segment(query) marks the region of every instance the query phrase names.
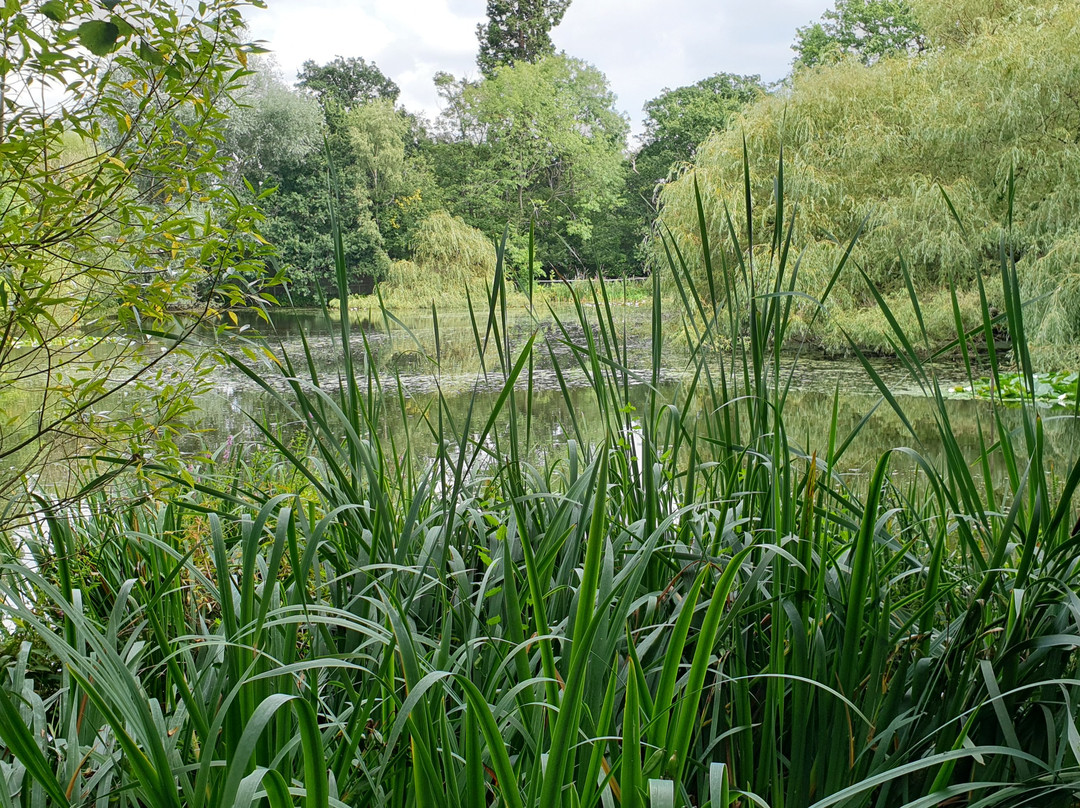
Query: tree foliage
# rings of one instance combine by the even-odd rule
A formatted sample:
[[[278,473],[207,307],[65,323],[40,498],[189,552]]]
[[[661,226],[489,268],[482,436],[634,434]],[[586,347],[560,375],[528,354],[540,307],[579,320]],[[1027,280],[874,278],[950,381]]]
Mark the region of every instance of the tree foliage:
[[[9,469],[18,460],[29,469],[65,437],[90,435],[127,445],[135,458],[170,429],[184,412],[191,381],[166,376],[162,356],[147,357],[128,336],[134,328],[184,335],[191,331],[172,314],[177,306],[192,307],[195,288],[229,304],[242,302],[254,291],[246,281],[255,275],[261,246],[253,234],[258,212],[232,195],[223,184],[225,155],[218,147],[229,96],[241,87],[248,51],[241,12],[255,1],[213,0],[179,10],[170,0],[55,0],[39,5],[6,0],[0,8],[0,387],[23,403],[0,428],[0,459]],[[145,378],[157,395],[141,413],[101,405],[112,392]],[[0,488],[19,475],[3,474]]]
[[[550,268],[573,273],[600,262],[591,254],[597,227],[607,212],[618,206],[623,185],[623,151],[628,125],[614,106],[614,97],[603,74],[593,66],[561,54],[534,63],[522,62],[498,68],[492,77],[473,83],[443,84],[451,100],[443,126],[459,135],[437,154],[436,172],[441,181],[452,181],[459,192],[446,194],[456,213],[492,237],[510,225],[517,269],[523,268],[523,248],[532,221],[540,238],[539,258]]]
[[[752,191],[762,233],[768,223],[778,155],[783,144],[786,194],[798,203],[795,242],[806,247],[800,270],[806,291],[818,295],[828,281],[821,274],[863,224],[854,259],[884,291],[903,291],[899,262],[904,259],[919,290],[973,283],[975,275],[996,264],[1002,240],[1019,255],[1023,282],[1030,295],[1047,294],[1032,309],[1035,336],[1042,341],[1069,342],[1080,337],[1080,285],[1073,281],[1080,206],[1080,64],[1071,56],[1080,50],[1080,8],[1072,4],[1029,2],[1002,11],[995,0],[963,0],[969,34],[956,37],[957,25],[940,20],[937,29],[951,34],[914,59],[884,59],[869,67],[850,61],[796,74],[786,97],[767,97],[748,109],[738,126],[711,138],[699,151],[692,171],[665,189],[663,219],[691,255],[698,238],[694,182],[702,189],[717,267],[727,246],[727,211],[742,210],[744,136],[751,164]],[[851,269],[832,294],[836,304],[856,305],[870,300],[864,283]],[[1010,174],[1016,177],[1012,227],[1007,228]],[[964,224],[958,226],[945,200],[946,194]],[[758,245],[764,267],[768,245]]]
[[[807,67],[832,63],[846,56],[852,56],[867,66],[889,54],[918,52],[926,45],[925,35],[910,0],[836,0],[835,6],[824,13],[820,21],[799,29],[793,49],[797,54],[796,65]]]
[[[694,158],[699,145],[714,133],[724,131],[743,108],[764,95],[765,89],[759,76],[746,76],[722,73],[701,80],[692,85],[666,90],[645,104],[646,117],[641,147],[633,157],[633,165],[627,181],[628,215],[633,218],[633,232],[638,242],[649,232],[655,217],[657,194],[664,183]]]
[[[391,268],[384,293],[392,300],[404,299],[414,303],[436,301],[445,296],[458,299],[466,288],[474,290],[490,284],[496,267],[494,242],[478,230],[468,225],[460,218],[438,209],[419,222],[412,235],[411,260],[397,260]]]
[[[766,90],[759,75],[747,76],[726,73],[719,73],[687,86],[666,90],[644,105],[646,116],[644,127],[643,152],[651,148],[684,160],[692,158],[698,145],[714,132],[724,130],[731,119],[749,103],[760,98]]]
[[[223,145],[228,155],[228,174],[233,185],[239,189],[245,180],[258,190],[268,183],[274,184],[284,170],[300,165],[322,146],[325,135],[324,115],[315,100],[294,90],[285,83],[272,63],[259,60],[241,90],[236,94],[235,103],[224,126]]]
[[[410,253],[414,229],[439,205],[442,197],[424,151],[427,136],[417,119],[385,100],[377,100],[350,110],[345,122],[352,149],[360,192],[370,201],[372,214],[382,235],[388,255],[394,259],[403,259]]]
[[[309,93],[283,85],[270,64],[260,64],[241,92],[239,105],[229,120],[224,141],[233,157],[230,177],[237,194],[245,194],[244,181],[257,191],[271,190],[259,203],[266,216],[265,234],[275,249],[288,282],[288,295],[295,304],[310,305],[337,293],[328,211],[332,193],[336,199],[352,293],[366,292],[387,275],[391,260],[408,257],[412,230],[434,207],[441,196],[420,148],[426,137],[421,122],[371,88],[385,85],[388,79],[373,80],[347,104],[334,94],[324,95],[322,108]],[[344,60],[367,71],[378,70],[361,59]],[[331,191],[326,179],[332,168],[335,190]],[[316,70],[306,70],[309,90]]]
[[[305,61],[298,75],[298,86],[314,94],[324,106],[334,104],[346,109],[377,100],[396,101],[400,93],[399,87],[380,70],[373,62],[369,63],[364,58],[338,56],[322,66],[313,60]]]
[[[476,26],[480,46],[477,61],[482,73],[487,77],[492,77],[499,66],[512,65],[518,61],[535,62],[555,53],[549,32],[560,23],[569,5],[571,0],[487,0],[487,22]]]

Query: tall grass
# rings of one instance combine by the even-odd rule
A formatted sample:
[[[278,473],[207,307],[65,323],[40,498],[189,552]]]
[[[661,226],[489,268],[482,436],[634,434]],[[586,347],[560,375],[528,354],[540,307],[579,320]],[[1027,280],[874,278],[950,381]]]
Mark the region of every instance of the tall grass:
[[[286,494],[240,467],[117,514],[101,494],[78,512],[55,513],[28,536],[30,559],[9,558],[0,582],[7,617],[28,642],[14,648],[0,688],[0,805],[190,805],[511,806],[773,806],[777,808],[1070,805],[1080,793],[1076,653],[1080,640],[1078,541],[1071,517],[1080,463],[1053,482],[1044,467],[1041,411],[1026,406],[1021,430],[1009,430],[994,404],[986,410],[979,456],[962,456],[930,361],[894,322],[895,349],[935,405],[946,461],[936,466],[919,455],[919,436],[883,455],[865,486],[853,489],[838,473],[853,437],[833,429],[826,446],[796,447],[783,428],[790,378],[780,360],[800,269],[780,165],[776,181],[774,230],[738,241],[728,214],[737,266],[707,267],[707,284],[695,284],[678,249],[669,243],[669,263],[685,314],[678,327],[692,346],[690,380],[666,396],[659,382],[668,322],[660,314],[660,278],[653,278],[652,366],[632,368],[606,283],[572,295],[576,316],[557,318],[555,335],[509,333],[501,259],[490,288],[470,299],[471,324],[484,375],[499,390],[492,411],[451,408],[443,395],[422,415],[439,448],[428,458],[377,428],[389,407],[406,411],[404,394],[341,309],[337,377],[319,377],[311,352],[282,360],[283,386],[257,366],[234,362],[305,427],[303,452],[265,428],[263,437],[303,485]],[[568,350],[596,396],[602,423],[587,425],[569,408],[565,452],[540,459],[531,427],[536,354]],[[1003,247],[1000,262],[1005,318],[1022,372],[1031,374],[1014,259]],[[959,348],[973,377],[976,348],[999,374],[989,304],[978,329],[964,333],[955,299]],[[896,483],[888,470],[897,454],[914,461],[920,475]],[[904,407],[866,361],[866,370],[905,424]],[[995,487],[987,459],[997,452],[1009,479]],[[427,360],[439,371],[438,312],[432,311],[437,346]],[[335,237],[340,285],[346,288],[340,237]],[[566,368],[554,363],[569,407]]]

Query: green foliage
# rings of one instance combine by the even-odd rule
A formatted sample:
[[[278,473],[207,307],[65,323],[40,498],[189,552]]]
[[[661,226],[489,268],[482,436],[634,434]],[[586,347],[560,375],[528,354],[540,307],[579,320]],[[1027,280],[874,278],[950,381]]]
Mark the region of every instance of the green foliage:
[[[1022,288],[1026,299],[1032,301],[1027,310],[1033,336],[1044,342],[1062,345],[1080,342],[1080,228],[1061,222],[1065,232],[1052,239],[1045,239],[1036,249],[1029,252],[1022,261]],[[1075,210],[1080,210],[1077,199],[1071,207]],[[1063,188],[1062,193],[1071,195],[1071,191]],[[1062,176],[1063,183],[1072,181]],[[1052,211],[1050,215],[1057,215],[1058,211]]]
[[[230,180],[239,190],[245,181],[258,190],[267,185],[275,185],[284,171],[297,168],[321,149],[325,136],[324,117],[317,103],[286,85],[273,64],[261,60],[251,65],[252,72],[235,99],[235,105],[224,125],[223,149],[227,150]]]
[[[479,231],[444,211],[436,211],[419,222],[412,234],[412,260],[393,262],[382,294],[390,302],[423,307],[434,301],[463,300],[467,290],[475,290],[491,283],[496,268],[494,243]]]
[[[719,73],[688,86],[665,90],[658,96],[644,104],[645,117],[643,147],[638,157],[660,153],[671,158],[668,163],[691,160],[699,144],[715,133],[726,130],[730,122],[745,106],[763,96],[765,89],[759,76],[745,76],[727,73]]]
[[[314,94],[324,107],[336,106],[346,110],[377,100],[396,102],[401,90],[394,82],[384,75],[374,63],[369,63],[361,57],[338,57],[322,66],[312,60],[304,61],[298,76],[298,86]]]
[[[725,131],[744,107],[764,96],[765,89],[759,76],[744,76],[722,73],[707,78],[688,86],[665,91],[645,104],[645,129],[641,147],[632,159],[632,169],[627,175],[628,210],[625,215],[632,220],[633,240],[640,245],[652,230],[657,208],[657,196],[664,183],[678,174],[686,163],[692,161],[700,144],[713,134]]]
[[[835,7],[824,12],[820,22],[798,29],[796,42],[791,48],[797,52],[796,66],[807,67],[833,63],[847,56],[852,56],[867,66],[890,54],[908,54],[924,50],[927,40],[911,0],[836,0]]]
[[[994,35],[1011,25],[1013,16],[1033,7],[1031,0],[911,0],[918,21],[925,31],[930,45],[936,47],[966,43],[975,36]],[[1052,14],[1054,10],[1053,4],[1043,4]]]
[[[894,320],[906,334],[916,334],[924,330],[928,341],[920,346],[920,351],[927,356],[939,347],[954,342],[957,312],[965,330],[971,330],[981,322],[983,302],[976,283],[954,289],[924,289],[919,292],[919,308],[918,314],[907,289],[882,295]],[[803,310],[793,325],[794,333],[820,345],[826,354],[836,356],[851,355],[853,342],[862,351],[869,355],[892,356],[897,352],[891,324],[878,305],[856,306],[847,303],[847,307],[829,308],[830,316],[814,323],[811,331],[812,310]],[[988,287],[989,302],[996,310],[1001,301],[993,293],[992,277],[984,280]],[[955,296],[956,311],[952,308]]]
[[[991,399],[1006,402],[1027,402],[1072,408],[1076,408],[1078,400],[1078,382],[1080,375],[1076,372],[1050,372],[1033,374],[1030,386],[1028,380],[1022,373],[1002,373],[996,379],[982,378],[978,380],[970,387],[958,387],[951,392],[959,394],[968,393],[978,398]]]
[[[1072,525],[1080,462],[1052,487],[1041,411],[1025,404],[1008,422],[996,401],[981,411],[979,456],[961,453],[933,364],[919,359],[901,328],[891,331],[913,380],[933,404],[930,428],[946,449],[940,464],[918,453],[915,430],[879,460],[869,480],[848,475],[850,437],[834,432],[823,446],[797,447],[786,435],[786,370],[779,351],[788,333],[798,250],[777,251],[769,294],[751,296],[748,312],[722,305],[711,318],[677,255],[669,268],[686,290],[676,327],[692,341],[686,384],[667,392],[658,383],[660,347],[674,323],[655,308],[651,383],[634,390],[608,288],[595,282],[547,337],[540,321],[526,334],[509,332],[500,266],[482,308],[467,312],[478,354],[495,353],[476,383],[490,387],[490,412],[475,394],[462,417],[441,392],[415,417],[437,440],[431,457],[385,432],[385,409],[415,406],[390,376],[381,377],[370,340],[357,340],[346,306],[338,322],[337,386],[308,361],[234,365],[301,426],[304,449],[297,452],[267,424],[263,436],[306,487],[278,493],[258,468],[211,469],[171,502],[145,489],[123,514],[101,495],[39,523],[0,569],[5,618],[51,651],[63,686],[47,692],[30,672],[30,646],[8,659],[0,677],[0,794],[6,805],[233,806],[559,806],[697,806],[939,806],[1071,805],[1080,794],[1077,724],[1080,563]],[[580,379],[597,398],[601,441],[585,443],[579,412],[566,411],[566,448],[543,457],[535,453],[534,361],[569,347],[559,379]],[[1002,255],[999,286],[1024,376],[1031,382],[1014,262]],[[907,429],[905,408],[867,363],[865,369]],[[777,214],[764,240],[787,244],[785,218]],[[346,259],[336,238],[335,268],[344,287]],[[913,461],[910,476],[889,473],[901,457]],[[441,376],[439,349],[422,360]],[[1000,483],[989,474],[991,458],[1006,470]],[[983,306],[981,328],[992,330],[995,317]],[[989,370],[1001,387],[1003,369],[992,357]],[[735,279],[751,288],[748,262]],[[777,212],[788,203],[777,180]]]
[[[288,295],[295,304],[310,305],[336,294],[336,271],[327,256],[332,254],[329,217],[331,190],[326,181],[328,149],[336,169],[334,182],[352,293],[369,292],[376,281],[386,277],[391,257],[404,257],[411,227],[430,210],[440,196],[422,157],[408,152],[415,137],[415,121],[387,100],[366,101],[362,94],[351,109],[336,101],[321,109],[313,97],[284,85],[271,65],[259,64],[240,94],[239,103],[225,127],[224,143],[231,157],[229,180],[238,196],[248,196],[245,182],[262,196],[258,202],[267,219],[263,229],[288,280]],[[340,60],[325,67],[329,75],[342,81]],[[314,82],[317,70],[310,68],[307,78]]]
[[[425,153],[426,135],[413,118],[387,101],[375,101],[353,108],[345,118],[344,127],[350,142],[353,165],[359,185],[358,191],[371,201],[372,214],[382,236],[387,253],[391,258],[400,259],[408,257],[414,230],[427,215],[439,208],[442,196]]]
[[[1005,245],[1017,256],[1025,295],[1043,294],[1029,318],[1032,341],[1070,342],[1080,336],[1080,303],[1069,275],[1080,213],[1080,104],[1080,66],[1068,56],[1080,46],[1080,9],[1074,5],[1030,3],[978,28],[969,38],[948,41],[911,59],[884,59],[868,67],[852,61],[795,74],[789,95],[765,99],[747,109],[738,127],[714,137],[699,149],[693,170],[665,188],[663,219],[687,255],[695,257],[700,244],[694,185],[701,187],[715,266],[736,266],[727,217],[745,209],[743,165],[744,143],[756,177],[784,150],[786,191],[796,204],[782,213],[794,217],[795,238],[803,250],[799,289],[815,295],[829,280],[825,270],[846,250],[848,241],[862,227],[852,258],[885,294],[903,294],[901,266],[905,262],[920,294],[954,285],[965,290],[998,261],[1006,210],[1013,192],[1013,226]],[[873,303],[859,274],[850,268],[839,280],[830,306],[843,311]],[[773,224],[763,206],[774,194],[773,184],[751,179],[750,192],[758,214],[754,227],[764,233]],[[754,238],[754,260],[761,260],[774,246]],[[703,266],[694,262],[699,284],[704,283]],[[748,242],[741,218],[734,229]],[[812,318],[816,309],[808,305],[803,311]],[[1010,171],[1017,179],[1010,190]]]
[[[241,90],[248,53],[241,11],[257,3],[211,0],[179,13],[169,0],[55,0],[39,5],[10,1],[0,4],[0,387],[35,401],[28,409],[6,413],[0,432],[0,494],[6,495],[12,483],[80,440],[128,448],[135,459],[164,437],[159,449],[166,450],[201,383],[201,367],[170,377],[161,356],[147,357],[139,347],[143,330],[172,335],[175,352],[213,305],[240,305],[257,297],[262,248],[256,235],[259,211],[227,191],[222,181],[227,157],[218,147],[230,98]],[[122,407],[110,411],[101,403],[122,386],[150,385],[154,415],[133,418]],[[177,309],[190,309],[191,317],[176,317]]]
[[[450,210],[494,239],[510,226],[514,272],[523,271],[530,221],[539,235],[537,256],[545,271],[572,276],[580,269],[593,269],[598,265],[591,251],[593,238],[608,212],[619,204],[623,181],[623,158],[627,122],[614,108],[614,97],[602,73],[590,65],[563,55],[547,57],[537,63],[521,62],[498,68],[492,77],[477,83],[443,80],[442,89],[449,102],[443,124],[446,130],[455,133],[454,142],[441,144],[432,154],[436,175],[444,185]]]
[[[378,226],[371,214],[370,203],[362,192],[358,194],[349,174],[342,171],[333,191],[325,179],[327,165],[325,153],[320,150],[299,166],[283,171],[278,180],[277,190],[266,203],[267,216],[264,231],[265,238],[275,247],[288,281],[288,294],[293,303],[300,305],[314,305],[337,289],[336,270],[333,263],[327,256],[333,245],[327,230],[330,221],[329,206],[331,199],[335,199],[343,229],[342,237],[348,270],[348,286],[352,293],[371,291],[372,284],[385,276],[390,264]]]
[[[377,204],[392,195],[401,185],[405,168],[405,140],[408,130],[407,121],[395,110],[392,101],[374,101],[354,108],[347,114],[346,125],[356,161],[356,167],[364,176],[369,195]]]
[[[493,276],[495,268],[495,255],[493,242],[475,229],[468,226],[460,219],[439,211],[427,217],[417,228],[413,237],[413,259],[421,266],[442,275],[457,274],[463,282],[472,281],[480,277],[487,279]]]
[[[487,24],[482,23],[477,26],[477,34],[480,45],[477,62],[484,76],[491,78],[499,66],[509,66],[519,61],[536,62],[545,57],[554,54],[554,47],[550,38],[550,30],[560,23],[569,5],[571,0],[487,0]]]

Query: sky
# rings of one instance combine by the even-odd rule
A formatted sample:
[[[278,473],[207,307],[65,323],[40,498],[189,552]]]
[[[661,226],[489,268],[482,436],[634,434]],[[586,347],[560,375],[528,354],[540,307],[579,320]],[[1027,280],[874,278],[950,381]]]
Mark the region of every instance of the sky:
[[[593,64],[606,74],[620,109],[631,121],[633,135],[641,134],[642,106],[666,89],[687,85],[719,72],[760,75],[767,83],[779,80],[789,73],[796,28],[818,19],[833,3],[829,0],[573,0],[561,24],[550,34],[557,49]],[[440,112],[432,78],[438,71],[474,78],[479,75],[475,60],[478,44],[475,27],[485,19],[486,0],[267,0],[268,9],[253,9],[247,14],[252,35],[272,50],[285,78],[291,82],[304,60],[324,63],[339,55],[372,61],[401,88],[400,104],[433,119]]]

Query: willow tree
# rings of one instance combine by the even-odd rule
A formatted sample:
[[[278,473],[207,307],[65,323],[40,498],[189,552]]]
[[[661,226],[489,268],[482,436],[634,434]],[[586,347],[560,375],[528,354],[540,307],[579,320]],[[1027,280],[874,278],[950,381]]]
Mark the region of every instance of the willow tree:
[[[798,203],[794,242],[804,249],[802,276],[807,292],[820,293],[829,269],[861,224],[864,228],[853,258],[885,292],[901,290],[900,261],[905,261],[920,292],[967,284],[995,264],[1003,238],[1015,251],[1026,290],[1041,297],[1031,318],[1038,340],[1064,342],[1080,339],[1080,124],[1080,6],[1048,0],[957,0],[941,3],[927,1],[916,7],[931,47],[920,55],[893,55],[868,66],[855,59],[796,73],[788,93],[764,99],[748,109],[738,124],[700,147],[692,171],[665,190],[663,220],[692,256],[698,238],[694,183],[701,187],[717,265],[722,251],[730,251],[725,215],[743,210],[743,142],[749,155],[755,216],[761,233],[772,220],[773,180],[782,144],[787,198]],[[867,288],[855,271],[849,271],[834,292],[833,303],[848,308],[871,303]],[[1009,175],[1016,177],[1012,227],[1007,227]],[[962,228],[950,213],[946,196],[961,218]]]
[[[430,214],[420,221],[411,234],[411,260],[400,260],[393,263],[383,290],[383,295],[393,303],[404,302],[414,305],[443,300],[459,301],[467,288],[475,295],[477,290],[491,285],[496,265],[495,243],[478,230],[469,226],[461,219],[441,210]]]

